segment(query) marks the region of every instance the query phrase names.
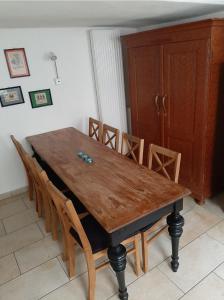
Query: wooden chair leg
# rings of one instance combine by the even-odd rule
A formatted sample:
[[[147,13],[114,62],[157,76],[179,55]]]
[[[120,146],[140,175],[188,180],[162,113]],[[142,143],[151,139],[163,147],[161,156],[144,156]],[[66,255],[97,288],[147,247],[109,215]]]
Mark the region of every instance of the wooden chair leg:
[[[52,209],[51,212],[51,222],[52,238],[54,240],[58,240],[58,227],[59,221],[57,213],[55,209]]]
[[[48,202],[46,201],[47,200],[42,198],[44,206],[44,212],[45,224],[45,228],[46,232],[51,232],[51,219],[50,208]]]
[[[41,217],[42,216],[42,212],[40,200],[38,191],[35,185],[34,188],[34,192],[36,204],[36,211],[38,215],[38,217]]]
[[[66,252],[68,257],[67,263],[68,269],[69,278],[71,278],[75,276],[75,246],[73,238],[67,237],[65,237],[67,246]]]
[[[145,274],[148,270],[148,249],[147,236],[147,232],[143,232],[141,235],[142,245],[142,249],[143,265],[143,270]]]
[[[138,240],[139,242],[139,237],[137,236],[135,236],[134,245],[135,253],[134,251],[135,259],[135,272],[137,276],[139,276],[141,272],[140,259],[139,245]]]
[[[88,289],[88,300],[93,300],[95,299],[95,295],[96,279],[96,274],[95,263],[93,259],[90,254],[86,253],[85,252],[87,262],[88,270],[88,284],[89,282]]]
[[[30,176],[29,174],[28,177],[28,188],[29,200],[32,201],[33,199],[34,190],[33,185],[33,181],[31,177]]]
[[[67,261],[68,259],[68,241],[66,237],[66,235],[63,229],[62,228],[62,232],[63,248],[62,259],[63,261]]]

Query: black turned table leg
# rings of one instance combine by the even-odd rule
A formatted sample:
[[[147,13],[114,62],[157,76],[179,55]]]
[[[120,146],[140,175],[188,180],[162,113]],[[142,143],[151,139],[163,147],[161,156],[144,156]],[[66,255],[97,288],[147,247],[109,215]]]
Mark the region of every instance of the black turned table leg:
[[[174,211],[172,214],[167,217],[167,224],[169,225],[168,230],[171,237],[172,245],[172,257],[171,265],[173,272],[177,272],[179,265],[179,258],[178,254],[179,248],[179,240],[182,234],[183,230],[182,228],[184,224],[184,219],[179,213],[179,212]]]
[[[117,277],[119,288],[119,298],[122,300],[126,300],[128,299],[128,295],[126,286],[125,282],[125,278],[126,258],[126,249],[123,245],[119,244],[118,246],[114,247],[109,247],[108,250],[108,256],[110,263],[110,264],[115,272]]]

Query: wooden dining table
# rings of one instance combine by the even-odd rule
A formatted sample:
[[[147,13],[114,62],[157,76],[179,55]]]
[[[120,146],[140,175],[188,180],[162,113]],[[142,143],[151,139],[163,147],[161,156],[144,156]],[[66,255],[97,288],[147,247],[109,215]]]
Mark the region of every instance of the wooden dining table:
[[[91,138],[74,128],[71,127],[27,137],[35,155],[46,163],[78,198],[90,213],[104,229],[108,235],[108,258],[111,265],[116,274],[119,287],[119,295],[120,299],[125,300],[129,298],[125,281],[126,255],[126,249],[121,243],[127,238],[152,223],[167,215],[168,230],[171,238],[172,249],[171,264],[172,270],[176,272],[179,265],[178,257],[179,239],[183,231],[184,220],[180,213],[183,208],[183,197],[189,195],[190,191],[186,188],[171,181],[143,166],[138,165],[130,159]],[[77,155],[81,152],[86,153],[94,161],[91,163],[87,163]]]

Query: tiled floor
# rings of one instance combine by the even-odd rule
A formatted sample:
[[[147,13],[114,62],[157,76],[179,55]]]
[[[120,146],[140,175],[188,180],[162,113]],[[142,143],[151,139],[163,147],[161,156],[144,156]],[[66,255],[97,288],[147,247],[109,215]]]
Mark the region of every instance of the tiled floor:
[[[215,199],[207,200],[204,206],[199,206],[190,198],[185,198],[183,214],[185,219],[184,231],[180,244],[180,266],[177,273],[173,273],[170,268],[171,243],[168,234],[164,233],[152,243],[149,253],[150,271],[146,274],[141,274],[138,279],[133,271],[133,259],[129,257],[126,272],[126,279],[130,300],[175,300],[179,299],[186,300],[224,300],[224,194]],[[43,220],[38,218],[35,212],[34,203],[29,200],[26,194],[0,201],[0,300],[35,300],[39,299],[50,300],[85,300],[87,296],[87,277],[85,259],[81,249],[77,249],[76,270],[76,275],[72,280],[68,279],[66,267],[61,258],[61,241],[53,241],[50,234],[45,233]],[[116,278],[112,270],[108,268],[97,273],[96,294],[95,300],[118,300]]]

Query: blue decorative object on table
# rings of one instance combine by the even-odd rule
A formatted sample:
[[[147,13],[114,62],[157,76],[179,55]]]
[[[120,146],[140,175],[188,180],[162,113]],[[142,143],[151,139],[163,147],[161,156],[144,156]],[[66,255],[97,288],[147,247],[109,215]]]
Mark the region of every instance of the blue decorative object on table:
[[[84,152],[83,151],[79,151],[77,155],[85,162],[89,164],[92,164],[93,163],[93,159]]]

